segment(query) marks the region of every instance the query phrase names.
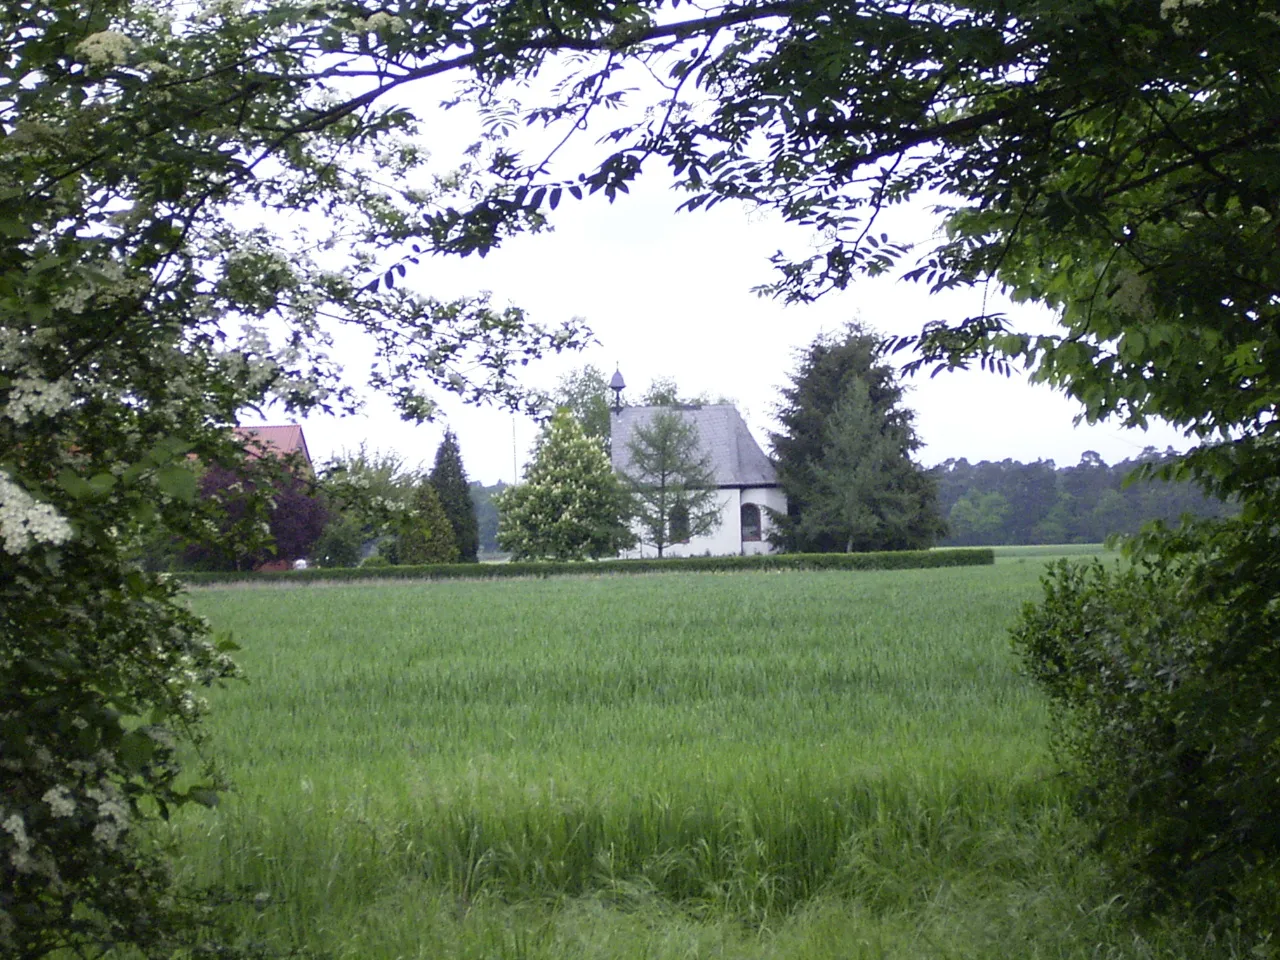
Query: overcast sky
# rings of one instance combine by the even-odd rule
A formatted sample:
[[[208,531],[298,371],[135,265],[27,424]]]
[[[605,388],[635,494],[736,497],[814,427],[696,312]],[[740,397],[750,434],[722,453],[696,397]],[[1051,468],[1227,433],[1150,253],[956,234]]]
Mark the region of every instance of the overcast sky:
[[[708,212],[674,213],[683,196],[672,191],[662,169],[647,172],[633,192],[610,205],[600,194],[575,203],[567,196],[555,214],[554,232],[516,238],[486,257],[428,259],[407,278],[417,289],[443,299],[491,290],[495,308],[516,303],[549,327],[578,316],[592,328],[599,344],[577,353],[548,358],[527,368],[528,383],[550,389],[563,373],[589,362],[609,374],[618,366],[636,398],[655,376],[675,377],[683,393],[733,397],[765,451],[779,389],[795,366],[795,352],[854,317],[883,334],[916,333],[929,319],[958,320],[982,310],[984,291],[970,290],[930,296],[924,286],[886,277],[860,280],[843,292],[807,306],[790,306],[752,294],[751,287],[771,279],[770,255],[779,249],[804,253],[811,239],[805,231],[740,206],[721,205]],[[1094,450],[1109,462],[1126,459],[1148,446],[1186,448],[1187,440],[1169,426],[1129,432],[1112,425],[1074,426],[1079,406],[1046,387],[1029,385],[1025,374],[1006,379],[980,370],[910,378],[907,402],[916,412],[924,464],[962,457],[971,461],[1052,459],[1062,466],[1076,463],[1085,450]],[[466,407],[442,396],[440,420],[420,427],[402,422],[386,402],[372,395],[362,416],[343,418],[313,416],[303,421],[311,455],[318,462],[361,443],[402,454],[411,464],[431,461],[446,424],[455,428],[470,479],[513,482],[526,462],[536,430],[533,421],[491,408]],[[885,224],[895,239],[929,240],[934,221],[922,204],[897,211]],[[1046,312],[1004,304],[1023,331],[1051,331],[1054,322]],[[471,136],[452,115],[431,128],[446,153]],[[357,345],[343,343],[342,356],[357,373],[366,366]],[[986,307],[1002,305],[992,293]]]

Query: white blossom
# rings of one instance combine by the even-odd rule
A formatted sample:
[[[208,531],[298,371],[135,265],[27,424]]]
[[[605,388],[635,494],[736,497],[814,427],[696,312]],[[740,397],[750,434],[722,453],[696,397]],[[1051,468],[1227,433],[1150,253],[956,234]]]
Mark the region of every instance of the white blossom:
[[[55,818],[72,816],[75,812],[76,807],[68,789],[64,786],[60,785],[50,789],[43,795],[42,800],[48,804]]]
[[[97,812],[99,820],[92,833],[95,840],[109,848],[114,848],[120,836],[127,830],[129,823],[129,813],[127,807],[119,798],[119,791],[110,782],[104,782],[102,789],[89,789],[85,793],[98,804]]]
[[[367,19],[358,17],[353,19],[352,24],[353,31],[357,33],[378,33],[384,31],[391,33],[397,33],[405,29],[405,22],[400,18],[381,11],[373,14]]]
[[[1125,270],[1119,274],[1117,287],[1109,297],[1110,305],[1120,313],[1130,317],[1141,319],[1149,316],[1153,309],[1150,297],[1148,280],[1133,270]]]
[[[1189,28],[1190,22],[1188,18],[1178,14],[1178,10],[1193,7],[1202,7],[1207,5],[1207,0],[1161,0],[1160,13],[1162,19],[1170,20],[1172,29],[1176,34],[1181,35]]]
[[[0,540],[6,553],[18,555],[26,551],[32,544],[41,543],[54,545],[64,543],[72,537],[72,529],[69,523],[51,504],[39,502],[9,478],[4,472],[0,470]]]
[[[1206,5],[1206,0],[1161,0],[1160,12],[1162,18],[1168,19],[1173,14],[1180,9],[1188,7],[1200,7]]]
[[[65,380],[47,381],[27,376],[19,378],[11,386],[8,404],[3,409],[3,415],[17,424],[26,424],[36,417],[51,416],[68,407],[73,395],[70,385]]]
[[[0,946],[8,946],[12,947],[14,944],[13,935],[16,925],[8,912],[0,907]]]
[[[14,866],[21,872],[33,872],[35,866],[30,854],[32,842],[25,829],[25,823],[21,815],[17,813],[13,813],[0,824],[0,828],[13,837],[14,843],[14,848],[10,855],[10,859]]]
[[[22,331],[9,327],[0,327],[0,370],[18,370],[25,361],[27,350],[30,346],[29,339]]]
[[[128,54],[134,45],[132,40],[118,31],[108,30],[92,34],[77,45],[76,50],[87,62],[97,65],[110,66],[122,64],[127,60]]]
[[[203,5],[202,9],[197,14],[196,18],[198,22],[206,22],[218,17],[229,20],[234,19],[242,15],[244,6],[243,0],[212,0]]]

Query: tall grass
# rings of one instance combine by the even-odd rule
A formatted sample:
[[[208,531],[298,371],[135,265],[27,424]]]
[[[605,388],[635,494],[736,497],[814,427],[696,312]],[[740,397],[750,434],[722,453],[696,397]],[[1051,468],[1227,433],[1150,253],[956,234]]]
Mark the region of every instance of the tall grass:
[[[238,634],[249,679],[215,696],[214,744],[238,790],[214,815],[186,817],[176,825],[192,878],[221,883],[254,899],[243,915],[244,934],[279,947],[337,956],[994,956],[1020,945],[1019,956],[1183,955],[1190,941],[1175,929],[1134,930],[1120,920],[1076,834],[1045,750],[1043,703],[1013,669],[1004,632],[1021,599],[1033,595],[1038,566],[1032,565],[888,573],[675,574],[620,578],[205,591],[193,596],[198,610]]]

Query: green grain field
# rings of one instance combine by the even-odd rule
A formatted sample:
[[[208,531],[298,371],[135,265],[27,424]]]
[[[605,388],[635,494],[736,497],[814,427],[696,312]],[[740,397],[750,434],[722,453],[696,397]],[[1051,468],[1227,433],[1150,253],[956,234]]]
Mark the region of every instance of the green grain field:
[[[1069,814],[1069,801],[1048,757],[1044,703],[1016,672],[1004,633],[1022,601],[1033,597],[1043,560],[992,567],[882,573],[790,572],[217,589],[193,592],[194,607],[239,641],[247,679],[213,694],[212,749],[237,787],[216,811],[186,814],[174,825],[187,877],[233,890],[241,936],[277,949],[333,958],[950,958],[1231,956],[1231,943],[1207,945],[1168,924],[1127,921]]]

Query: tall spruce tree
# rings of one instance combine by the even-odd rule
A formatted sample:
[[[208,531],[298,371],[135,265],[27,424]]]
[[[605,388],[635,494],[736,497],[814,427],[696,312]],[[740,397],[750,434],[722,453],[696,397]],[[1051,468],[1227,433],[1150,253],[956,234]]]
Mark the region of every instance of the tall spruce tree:
[[[919,482],[933,482],[901,456],[908,439],[899,425],[879,422],[871,405],[866,381],[851,377],[829,420],[822,460],[815,465],[812,497],[797,525],[801,540],[836,535],[843,537],[845,552],[889,549],[910,544],[919,509]]]
[[[798,366],[776,412],[784,430],[771,436],[780,482],[788,498],[787,516],[775,517],[774,541],[785,549],[803,552],[927,548],[945,530],[937,511],[936,484],[910,456],[921,445],[913,427],[914,413],[902,405],[904,391],[892,367],[877,361],[878,337],[859,323],[849,323],[839,334],[818,336],[800,355]]]
[[[460,562],[478,562],[479,530],[475,506],[471,496],[469,483],[462,460],[456,435],[451,429],[446,431],[442,442],[437,451],[434,464],[429,477],[429,482],[436,492],[440,503],[452,529]]]

